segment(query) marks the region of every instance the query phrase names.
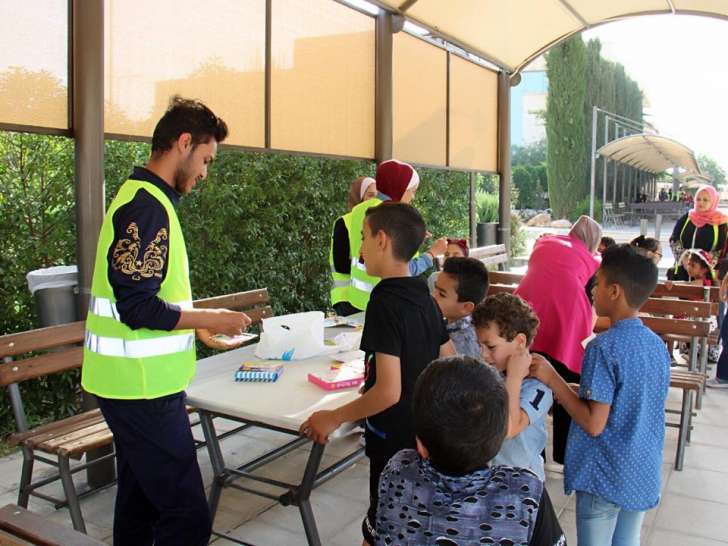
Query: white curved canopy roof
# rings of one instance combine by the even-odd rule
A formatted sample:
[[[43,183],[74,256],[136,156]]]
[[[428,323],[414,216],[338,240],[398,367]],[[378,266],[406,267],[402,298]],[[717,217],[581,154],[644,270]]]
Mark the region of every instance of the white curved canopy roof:
[[[478,0],[370,0],[386,9],[402,14],[412,21],[433,30],[443,38],[472,52],[510,72],[517,72],[532,60],[556,43],[570,35],[606,22],[630,16],[654,14],[689,14],[728,18],[728,1],[722,0]]]
[[[684,169],[687,173],[701,174],[693,150],[674,140],[654,134],[643,133],[627,136],[610,142],[598,149],[598,154],[608,158],[644,171],[658,174],[674,167]]]

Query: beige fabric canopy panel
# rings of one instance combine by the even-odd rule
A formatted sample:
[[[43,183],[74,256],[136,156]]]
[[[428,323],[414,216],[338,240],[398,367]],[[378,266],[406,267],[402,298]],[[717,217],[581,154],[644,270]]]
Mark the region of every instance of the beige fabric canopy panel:
[[[597,153],[604,157],[630,166],[640,170],[658,174],[675,167],[680,168],[689,173],[700,174],[700,170],[693,152],[690,148],[674,140],[658,135],[643,133],[624,137],[610,142],[600,148]]]
[[[404,0],[374,0],[380,6],[405,15],[408,19],[434,30],[441,36],[477,54],[510,72],[517,72],[533,59],[564,38],[599,24],[624,17],[645,14],[673,13],[705,15],[728,18],[728,2],[723,0],[611,0],[607,2],[590,0]]]

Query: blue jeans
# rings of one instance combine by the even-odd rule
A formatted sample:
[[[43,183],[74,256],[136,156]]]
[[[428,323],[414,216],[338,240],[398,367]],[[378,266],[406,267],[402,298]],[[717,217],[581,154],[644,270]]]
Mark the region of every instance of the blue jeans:
[[[626,511],[617,505],[589,493],[577,491],[576,498],[577,541],[579,546],[640,546],[640,533],[645,511]]]

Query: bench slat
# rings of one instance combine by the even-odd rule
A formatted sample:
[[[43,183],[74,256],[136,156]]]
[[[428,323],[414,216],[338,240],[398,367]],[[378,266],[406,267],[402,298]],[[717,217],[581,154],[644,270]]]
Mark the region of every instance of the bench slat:
[[[94,423],[104,419],[99,409],[95,409],[69,417],[65,419],[37,427],[29,431],[14,434],[10,436],[10,443],[15,446],[29,438],[47,434],[54,434],[63,433],[83,427],[90,423]]]
[[[22,354],[33,351],[39,351],[61,346],[83,342],[84,336],[85,321],[79,321],[72,323],[42,328],[24,332],[0,336],[0,358]]]
[[[13,535],[6,531],[0,530],[0,546],[33,546],[33,543],[27,541],[14,535]]]
[[[269,304],[270,300],[268,293],[267,288],[258,289],[196,300],[194,303],[194,308],[223,308],[233,310],[243,310],[247,308]]]
[[[13,504],[9,504],[0,509],[0,529],[7,531],[38,546],[103,546],[104,543],[50,520],[46,517],[39,515]]]
[[[4,364],[0,364],[0,386],[4,386],[43,376],[61,372],[80,367],[83,360],[83,347],[75,347],[69,349]]]
[[[490,256],[506,253],[506,248],[504,244],[498,244],[494,245],[491,245],[480,247],[471,248],[469,251],[469,256],[477,259],[481,259]]]
[[[27,444],[36,449],[50,453],[55,453],[61,447],[67,444],[71,444],[84,438],[103,431],[108,430],[108,426],[104,420],[94,423],[90,423],[83,427],[63,434],[59,434],[43,439],[32,438],[28,440]]]
[[[72,442],[62,445],[58,450],[59,454],[73,457],[111,444],[113,441],[113,434],[108,428],[105,430],[101,430]]]

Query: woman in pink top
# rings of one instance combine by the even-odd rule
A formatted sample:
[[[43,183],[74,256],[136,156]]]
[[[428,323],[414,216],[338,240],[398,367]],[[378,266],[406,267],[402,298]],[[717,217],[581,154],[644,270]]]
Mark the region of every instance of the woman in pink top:
[[[515,292],[532,306],[540,321],[538,331],[531,349],[543,354],[566,381],[579,383],[582,360],[584,352],[582,341],[592,335],[593,323],[592,307],[587,294],[588,286],[599,265],[599,260],[595,255],[601,236],[601,226],[588,216],[581,216],[574,225],[568,235],[554,235],[544,236],[537,240],[529,260],[528,270]],[[565,410],[555,402],[553,409],[553,460],[562,464],[570,420]]]

